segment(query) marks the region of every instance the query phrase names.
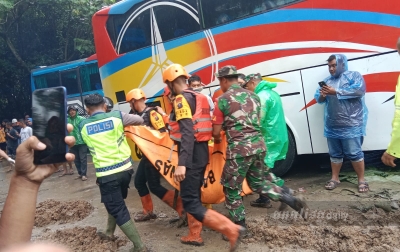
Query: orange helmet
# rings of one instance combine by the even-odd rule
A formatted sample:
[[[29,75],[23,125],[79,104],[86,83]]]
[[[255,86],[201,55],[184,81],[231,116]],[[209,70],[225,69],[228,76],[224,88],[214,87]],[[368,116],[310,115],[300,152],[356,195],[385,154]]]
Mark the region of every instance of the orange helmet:
[[[220,89],[215,90],[213,95],[212,98],[213,102],[216,102],[218,97],[222,95],[223,93],[222,89],[218,88]]]
[[[142,98],[146,99],[146,97],[144,93],[141,89],[132,89],[126,96],[126,101],[129,102],[133,99],[138,100],[142,99]]]
[[[165,69],[163,73],[163,80],[165,84],[168,81],[172,82],[173,81],[180,76],[185,76],[187,80],[188,77],[189,79],[189,76],[185,69],[182,65],[178,64],[172,64]]]

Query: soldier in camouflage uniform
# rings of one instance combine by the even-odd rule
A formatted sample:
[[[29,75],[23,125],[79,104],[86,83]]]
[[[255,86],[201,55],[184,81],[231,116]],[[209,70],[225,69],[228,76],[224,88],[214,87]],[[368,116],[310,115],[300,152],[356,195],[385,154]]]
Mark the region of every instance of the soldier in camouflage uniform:
[[[244,89],[237,84],[238,78],[236,67],[232,66],[227,66],[220,69],[215,75],[219,80],[221,88],[224,93],[218,99],[218,103],[214,111],[213,126],[213,134],[215,143],[221,142],[220,132],[222,129],[226,131],[227,140],[226,161],[221,179],[226,199],[226,205],[229,210],[230,218],[237,224],[245,227],[245,210],[241,195],[242,183],[246,177],[251,189],[258,194],[268,197],[275,201],[280,201],[288,205],[297,211],[303,213],[306,206],[304,202],[292,196],[289,188],[276,186],[272,181],[273,176],[268,176],[268,168],[264,165],[264,160],[266,153],[266,146],[263,139],[259,122],[261,105],[259,97],[254,93]]]

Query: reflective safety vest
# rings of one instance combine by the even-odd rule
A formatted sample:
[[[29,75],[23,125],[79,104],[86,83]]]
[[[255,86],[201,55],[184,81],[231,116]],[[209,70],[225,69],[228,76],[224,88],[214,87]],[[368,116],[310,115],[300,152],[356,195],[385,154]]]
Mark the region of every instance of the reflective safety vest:
[[[204,142],[208,141],[212,139],[212,119],[210,115],[210,106],[207,98],[205,95],[186,89],[184,92],[193,94],[195,96],[196,104],[196,110],[192,117],[194,133],[195,138],[197,142]],[[180,142],[181,140],[181,135],[178,122],[174,121],[170,117],[170,121],[168,126],[170,137],[172,140]]]
[[[80,124],[80,132],[84,141],[88,147],[88,148],[91,153],[96,171],[96,177],[102,177],[121,172],[132,166],[133,162],[131,156],[131,150],[125,137],[122,116],[120,111],[113,111],[109,113],[97,113],[90,117],[83,120]]]

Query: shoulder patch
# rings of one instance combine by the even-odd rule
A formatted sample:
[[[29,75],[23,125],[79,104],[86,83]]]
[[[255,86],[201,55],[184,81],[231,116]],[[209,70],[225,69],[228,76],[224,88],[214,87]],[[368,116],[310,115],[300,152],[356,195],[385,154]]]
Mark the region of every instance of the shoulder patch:
[[[187,101],[183,95],[178,95],[175,100],[174,104],[174,108],[176,116],[176,120],[178,121],[182,119],[192,119],[192,113],[189,105]]]

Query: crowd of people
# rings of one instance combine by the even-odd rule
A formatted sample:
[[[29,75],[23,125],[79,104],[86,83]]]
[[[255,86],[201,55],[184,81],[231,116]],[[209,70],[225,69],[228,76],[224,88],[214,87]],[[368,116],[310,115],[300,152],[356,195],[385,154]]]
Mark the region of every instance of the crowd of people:
[[[104,98],[98,94],[92,94],[85,98],[85,105],[90,117],[85,119],[78,116],[74,107],[68,107],[70,136],[65,139],[71,150],[65,157],[70,163],[74,158],[81,179],[86,178],[86,149],[91,152],[102,202],[108,213],[107,228],[98,234],[112,239],[117,225],[134,245],[133,252],[148,252],[133,221],[146,221],[156,218],[150,193],[154,194],[177,212],[181,220],[188,223],[189,234],[181,238],[181,243],[199,246],[204,244],[201,234],[203,225],[223,234],[224,239],[230,242],[230,251],[235,251],[241,239],[251,235],[246,230],[246,213],[241,192],[245,178],[251,190],[261,196],[251,206],[270,207],[270,200],[282,202],[278,210],[283,210],[289,206],[305,218],[306,202],[302,199],[294,196],[292,190],[284,185],[284,181],[273,174],[274,162],[285,158],[288,145],[288,138],[276,136],[288,136],[280,96],[272,90],[277,84],[265,81],[260,74],[254,73],[246,76],[237,72],[236,67],[230,65],[220,68],[216,74],[220,87],[212,99],[202,94],[201,79],[197,76],[190,76],[180,64],[172,64],[162,72],[165,85],[164,94],[172,110],[165,112],[161,107],[147,107],[144,90],[133,89],[125,96],[132,110],[129,114],[118,111],[110,111]],[[338,177],[344,156],[351,160],[359,181],[358,190],[362,193],[369,192],[369,186],[364,177],[364,156],[361,148],[365,134],[368,112],[364,100],[366,86],[361,73],[348,70],[346,56],[339,54],[329,56],[328,63],[330,76],[324,80],[316,90],[315,98],[318,103],[325,105],[325,127],[324,134],[327,139],[332,169],[332,177],[324,187],[328,190],[334,190],[340,183]],[[23,142],[16,159],[15,174],[12,178],[9,192],[0,221],[0,248],[29,241],[33,226],[34,212],[38,190],[43,180],[57,170],[56,164],[39,167],[33,164],[32,150],[46,148],[34,136]],[[124,134],[124,126],[145,125],[156,131],[167,132],[178,147],[178,163],[173,174],[175,182],[180,183],[180,192],[169,190],[160,185],[160,175],[145,155],[139,163],[134,183],[141,199],[143,210],[132,221],[125,202],[133,171],[131,151]],[[209,158],[208,143],[212,140],[216,146],[223,140],[223,134],[227,138],[226,159],[221,178],[229,218],[201,203],[201,188]],[[399,103],[399,83],[396,88],[396,112],[393,124],[392,141],[381,159],[385,164],[395,167],[394,160],[400,157],[398,137],[400,128]],[[21,136],[11,123],[6,122],[8,136],[17,141]],[[400,39],[397,45],[400,53]]]
[[[27,114],[24,119],[12,119],[11,122],[5,118],[0,126],[0,161],[6,160],[10,162],[11,165],[7,172],[11,171],[13,166],[14,160],[16,157],[16,151],[19,145],[25,141],[32,136],[32,118]]]

